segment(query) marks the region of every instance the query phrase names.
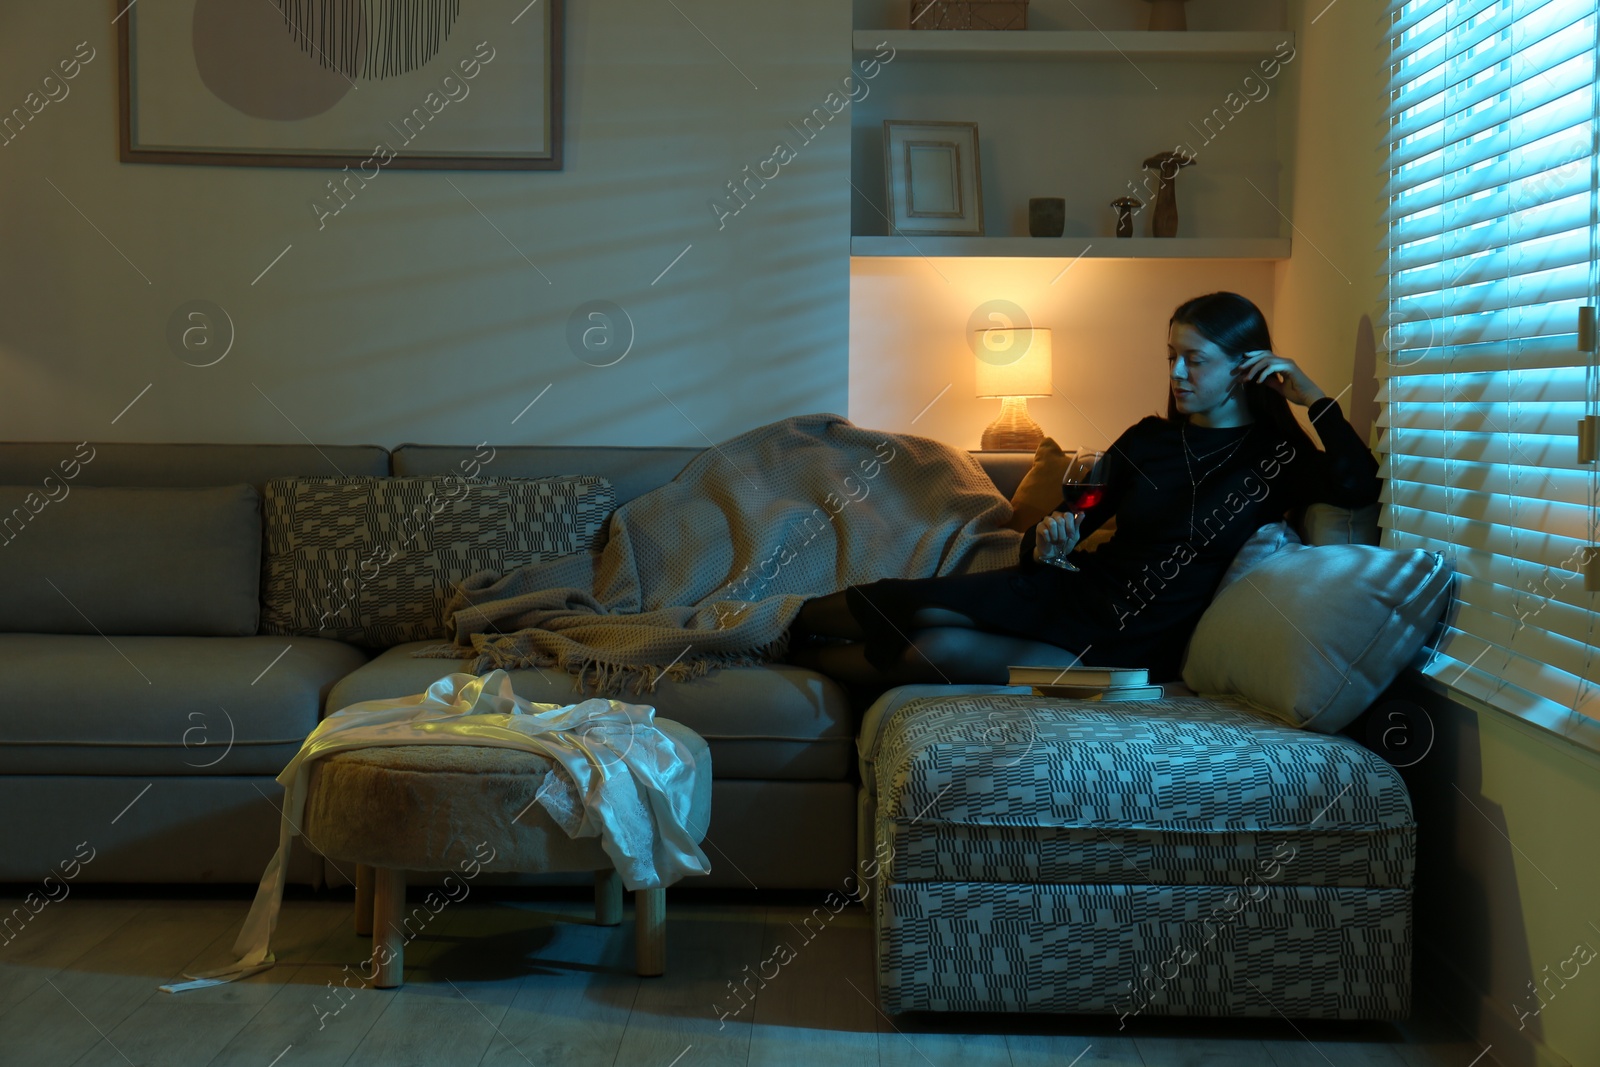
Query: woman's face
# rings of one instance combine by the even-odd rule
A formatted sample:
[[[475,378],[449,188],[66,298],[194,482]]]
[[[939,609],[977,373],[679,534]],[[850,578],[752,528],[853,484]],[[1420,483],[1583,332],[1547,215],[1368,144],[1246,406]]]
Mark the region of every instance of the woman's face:
[[[1226,403],[1235,387],[1240,360],[1228,354],[1187,324],[1175,323],[1170,326],[1167,354],[1170,386],[1177,410],[1180,414],[1191,415],[1209,413]]]

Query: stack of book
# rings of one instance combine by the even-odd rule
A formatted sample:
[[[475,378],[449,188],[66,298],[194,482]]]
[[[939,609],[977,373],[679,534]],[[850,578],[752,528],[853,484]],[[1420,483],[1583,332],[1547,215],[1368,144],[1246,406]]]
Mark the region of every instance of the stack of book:
[[[1035,695],[1106,701],[1161,699],[1164,694],[1163,686],[1149,683],[1146,668],[1110,668],[1085,666],[1063,667],[1014,665],[1009,667],[1009,686],[1030,686]]]

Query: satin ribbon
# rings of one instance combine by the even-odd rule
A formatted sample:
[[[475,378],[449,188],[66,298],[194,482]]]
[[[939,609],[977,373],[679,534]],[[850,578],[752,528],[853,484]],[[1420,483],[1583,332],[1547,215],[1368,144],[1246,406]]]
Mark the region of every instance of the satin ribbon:
[[[440,679],[419,695],[357,703],[326,716],[276,779],[285,789],[277,851],[266,868],[235,947],[236,963],[213,971],[185,975],[190,981],[160,986],[164,992],[177,992],[231,982],[266,970],[276,962],[269,945],[280,912],[291,840],[300,835],[311,762],[345,750],[395,745],[436,744],[513,748],[551,758],[571,784],[582,809],[578,812],[543,789],[537,799],[555,821],[574,838],[597,836],[628,890],[663,887],[689,875],[709,873],[710,865],[689,825],[695,767],[692,753],[653,723],[655,708],[596,697],[569,705],[533,703],[515,695],[507,672],[495,669],[482,676],[458,673]]]

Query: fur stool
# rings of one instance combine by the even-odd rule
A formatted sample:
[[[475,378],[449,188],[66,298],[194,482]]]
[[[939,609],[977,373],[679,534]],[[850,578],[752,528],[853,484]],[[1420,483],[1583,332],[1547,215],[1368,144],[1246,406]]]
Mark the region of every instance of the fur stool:
[[[302,833],[308,843],[335,864],[356,866],[355,930],[373,936],[374,985],[386,989],[402,985],[404,945],[408,939],[405,901],[406,871],[453,872],[456,879],[469,880],[483,871],[529,873],[595,871],[597,924],[616,925],[623,919],[623,882],[596,837],[570,838],[537,801],[542,793],[570,790],[567,778],[545,757],[515,749],[460,745],[419,745],[357,749],[315,761],[310,772]],[[660,976],[665,970],[664,888],[636,890],[636,972],[643,976]],[[702,840],[710,819],[712,766],[707,744],[684,725],[657,717],[654,723],[691,751],[695,768],[690,826],[696,841]]]

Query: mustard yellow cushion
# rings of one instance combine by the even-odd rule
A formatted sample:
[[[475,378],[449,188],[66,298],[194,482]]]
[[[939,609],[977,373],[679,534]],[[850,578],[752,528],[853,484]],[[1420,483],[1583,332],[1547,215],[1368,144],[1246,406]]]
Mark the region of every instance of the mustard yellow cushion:
[[[1035,526],[1062,501],[1061,486],[1073,454],[1065,452],[1051,437],[1045,437],[1037,447],[1032,465],[1019,484],[1010,502],[1014,512],[1005,527],[1021,532]]]

